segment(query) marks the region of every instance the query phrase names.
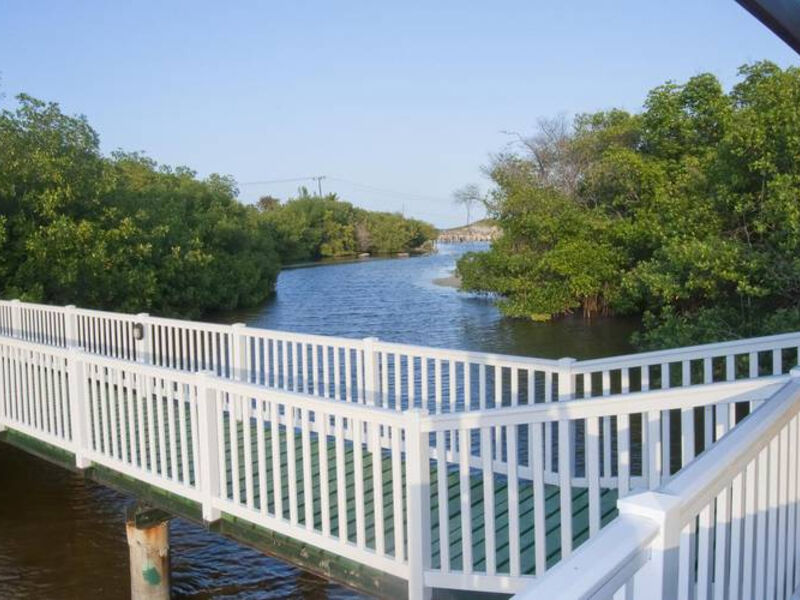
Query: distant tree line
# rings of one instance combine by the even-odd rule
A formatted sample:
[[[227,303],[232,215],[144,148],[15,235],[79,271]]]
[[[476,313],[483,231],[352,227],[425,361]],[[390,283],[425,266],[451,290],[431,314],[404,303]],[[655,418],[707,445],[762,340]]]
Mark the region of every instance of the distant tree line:
[[[488,252],[468,254],[457,265],[465,289],[498,294],[500,307],[507,315],[545,320],[576,312],[586,315],[643,314],[643,329],[635,341],[646,347],[670,346],[800,329],[800,70],[762,62],[742,67],[739,82],[727,93],[712,74],[700,74],[682,84],[668,83],[651,90],[640,114],[616,110],[579,115],[571,124],[562,119],[543,121],[536,136],[519,138],[522,150],[495,155],[487,171],[495,185],[486,202],[489,213],[504,231]]]
[[[383,255],[429,249],[438,231],[430,224],[394,213],[367,211],[340,200],[334,193],[322,197],[310,195],[305,188],[301,188],[298,197],[282,204],[274,198],[264,197],[258,203],[267,221],[274,229],[281,257],[285,263],[352,256],[364,253]]]
[[[16,109],[0,111],[0,295],[35,301],[129,311],[150,311],[160,314],[189,316],[259,304],[272,294],[282,261],[336,255],[345,248],[397,251],[409,244],[419,245],[432,237],[431,227],[414,222],[415,235],[400,234],[408,223],[396,215],[370,214],[329,198],[303,197],[297,201],[308,209],[289,215],[295,202],[266,211],[237,201],[238,190],[232,178],[216,175],[200,180],[190,169],[165,167],[137,153],[117,152],[108,157],[99,152],[99,137],[84,117],[65,116],[57,106],[20,94]],[[352,222],[323,217],[320,223],[312,214],[342,211],[354,214]],[[373,223],[365,229],[368,242],[352,245],[359,223]],[[391,222],[392,232],[382,233],[380,222]],[[289,223],[305,211],[308,215],[293,223]]]

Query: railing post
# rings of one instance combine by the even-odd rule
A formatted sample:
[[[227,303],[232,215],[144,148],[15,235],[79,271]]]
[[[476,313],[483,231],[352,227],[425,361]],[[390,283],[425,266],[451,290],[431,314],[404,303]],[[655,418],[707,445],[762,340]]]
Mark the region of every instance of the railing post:
[[[364,364],[363,399],[363,403],[373,406],[377,405],[380,382],[378,365],[374,344],[380,340],[376,337],[368,337],[363,339]]]
[[[81,351],[75,347],[69,348],[68,363],[69,402],[70,410],[71,436],[76,465],[80,469],[85,469],[91,465],[91,461],[85,456],[90,447],[89,409],[84,386],[84,368]]]
[[[575,396],[575,383],[573,369],[576,359],[569,357],[565,357],[558,360],[559,367],[558,372],[558,402],[573,400]],[[552,432],[551,436],[546,436],[546,443],[548,443],[548,437],[551,441],[553,436],[558,435],[559,439],[559,470],[565,467],[568,462],[574,470],[577,455],[573,447],[577,438],[576,433],[576,421],[570,421],[566,430],[563,430],[569,434],[568,445],[565,454],[561,449],[561,442],[565,441],[560,426],[557,434]],[[565,507],[568,498],[564,497]]]
[[[23,338],[22,323],[22,315],[21,304],[18,299],[13,299],[11,302],[11,327],[12,331],[11,333],[12,337],[19,338]]]
[[[219,463],[219,455],[217,393],[212,384],[214,374],[210,371],[197,372],[198,435],[199,459],[199,480],[202,498],[202,513],[204,521],[209,522],[217,521],[221,515],[220,509],[214,507],[214,500],[220,496]]]
[[[240,381],[247,381],[248,369],[247,361],[246,344],[247,340],[245,332],[246,326],[244,323],[236,323],[232,325],[232,334],[231,338],[232,350],[232,367],[231,378]]]
[[[573,369],[576,359],[567,357],[559,359],[558,363],[559,367],[558,372],[558,400],[563,401],[570,400],[574,398],[575,391]]]
[[[408,583],[408,596],[410,600],[431,600],[431,589],[426,587],[424,579],[425,571],[430,567],[431,545],[431,516],[430,503],[431,499],[430,480],[429,434],[421,430],[421,421],[427,414],[426,409],[412,409],[405,412],[407,418],[406,433],[406,458],[407,480],[406,494],[408,517],[408,529],[407,533],[409,578]]]
[[[628,514],[647,518],[657,523],[659,527],[659,534],[651,544],[651,557],[637,574],[634,598],[652,597],[664,600],[675,600],[678,595],[680,535],[682,530],[680,516],[680,498],[660,492],[649,491],[618,499],[617,504],[620,514]]]
[[[149,313],[137,313],[137,322],[135,326],[138,330],[134,332],[134,350],[136,362],[146,364],[153,364],[152,356],[149,350],[151,344],[152,334],[152,325]]]
[[[65,342],[67,348],[75,348],[79,347],[78,335],[76,306],[74,305],[68,305],[64,307],[65,311]]]

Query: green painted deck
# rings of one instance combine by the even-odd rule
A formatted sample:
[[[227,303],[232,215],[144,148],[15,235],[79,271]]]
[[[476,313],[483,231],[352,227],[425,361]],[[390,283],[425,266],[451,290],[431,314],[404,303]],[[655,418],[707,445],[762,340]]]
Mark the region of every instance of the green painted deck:
[[[394,555],[395,546],[392,465],[386,450],[381,456],[382,490],[376,497],[373,476],[373,453],[363,450],[366,546],[375,549],[374,505],[377,500],[383,504],[385,545],[387,554]],[[463,567],[461,501],[459,473],[456,466],[450,465],[447,473],[448,519],[450,570],[460,571]],[[532,482],[519,479],[519,508],[521,563],[522,574],[533,575],[535,570],[534,502]],[[470,498],[472,518],[472,541],[473,571],[485,571],[484,477],[480,470],[472,469],[470,473]],[[507,477],[495,474],[494,478],[496,561],[498,573],[509,573],[509,522]],[[545,485],[546,554],[548,567],[559,561],[561,553],[560,491],[558,487]],[[586,540],[589,534],[588,509],[588,491],[584,488],[572,488],[572,512],[573,548]],[[355,480],[354,447],[348,442],[345,446],[345,470],[348,540],[356,543]],[[311,456],[313,517],[315,529],[322,531],[319,439],[312,433],[309,443]],[[333,438],[328,438],[328,484],[332,535],[339,536],[337,477],[335,445]],[[439,500],[436,464],[431,460],[432,568],[440,568]],[[298,523],[305,526],[305,504],[307,496],[304,486],[302,438],[299,429],[295,433],[295,451]],[[267,510],[274,514],[272,432],[267,426],[263,432],[264,439]],[[289,519],[288,464],[287,432],[281,427],[280,440],[281,487],[283,516]],[[251,448],[254,506],[261,509],[256,422],[252,420]],[[616,516],[617,490],[601,489],[601,520],[604,525]],[[241,501],[246,498],[246,479],[243,426],[238,426],[239,484]],[[225,423],[227,497],[233,498],[229,428]]]

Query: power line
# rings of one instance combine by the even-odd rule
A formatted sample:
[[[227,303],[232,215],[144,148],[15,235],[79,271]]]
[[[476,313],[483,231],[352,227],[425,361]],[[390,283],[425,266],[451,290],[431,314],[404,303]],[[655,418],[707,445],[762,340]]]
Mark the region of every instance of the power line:
[[[303,177],[244,182],[239,183],[240,186],[263,185],[289,183],[307,181],[316,181],[319,195],[322,196],[322,190],[321,181],[324,179],[345,184],[360,189],[375,193],[389,195],[397,197],[420,200],[430,202],[442,203],[446,206],[452,204],[452,199],[446,199],[441,197],[429,196],[408,192],[393,190],[334,176],[309,176]],[[447,213],[443,212],[417,209],[414,212],[418,214],[425,214],[431,216],[435,215],[438,217]],[[405,215],[405,202],[403,202],[401,212]]]
[[[322,195],[321,180],[326,179],[342,183],[369,191],[414,199],[450,203],[450,199],[388,189],[335,176],[309,176],[293,178],[267,180],[244,182],[239,182],[240,186],[275,184],[308,181],[316,181],[318,189],[320,195]]]
[[[302,177],[282,179],[266,180],[260,181],[240,182],[237,184],[241,186],[256,185],[262,185],[283,183],[287,183],[304,181],[308,181],[320,179],[320,177],[310,176],[306,177]],[[325,178],[323,175],[321,178]]]
[[[402,196],[414,199],[442,202],[451,202],[451,200],[438,197],[424,195],[387,189],[338,177],[330,176],[330,180],[348,184],[357,187],[376,192],[390,194],[398,196]]]

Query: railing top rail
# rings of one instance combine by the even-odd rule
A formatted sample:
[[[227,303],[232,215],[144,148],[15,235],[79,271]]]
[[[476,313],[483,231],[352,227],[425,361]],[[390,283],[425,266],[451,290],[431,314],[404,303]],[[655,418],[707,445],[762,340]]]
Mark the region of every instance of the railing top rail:
[[[187,329],[211,331],[221,333],[230,333],[233,325],[225,324],[209,323],[197,321],[163,317],[148,316],[145,320],[155,325],[168,326]]]
[[[0,300],[0,306],[12,307],[16,305],[22,308],[40,310],[44,312],[63,312],[64,308],[63,306],[59,306],[35,303],[22,302],[18,302],[11,300]]]
[[[688,519],[695,515],[741,472],[800,410],[800,368],[794,368],[789,382],[727,434],[669,480],[659,491],[681,499],[680,511]]]
[[[58,357],[65,358],[70,355],[70,350],[62,346],[47,344],[15,338],[5,335],[0,335],[0,343],[8,342],[10,346],[16,347],[31,352],[47,353]]]
[[[341,400],[309,395],[304,393],[284,391],[253,384],[229,380],[209,375],[211,387],[222,392],[236,394],[249,398],[271,401],[276,400],[283,404],[302,409],[323,413],[330,416],[337,416],[390,426],[404,426],[408,424],[408,417],[409,411],[400,412],[391,409],[354,402],[346,402]]]
[[[313,343],[321,345],[356,348],[361,348],[363,344],[363,339],[323,335],[262,328],[258,327],[246,327],[245,334],[252,337],[267,338],[276,338],[294,342],[305,343]]]
[[[423,418],[421,426],[424,431],[444,431],[506,425],[542,423],[558,421],[641,413],[654,409],[667,410],[702,406],[719,403],[724,399],[729,403],[762,400],[779,390],[789,378],[788,374],[760,378],[643,392],[636,392],[625,395],[586,398],[564,401],[492,408],[466,412],[432,414]]]
[[[569,598],[573,600],[591,600],[597,598],[609,598],[642,567],[648,558],[648,548],[659,532],[658,524],[650,519],[634,515],[622,515],[578,548],[567,561],[560,562],[547,572],[545,577],[533,583],[521,593],[515,596],[513,600],[535,600],[543,598]]]
[[[560,365],[559,360],[511,355],[465,350],[458,350],[408,344],[380,340],[374,343],[376,349],[388,352],[394,352],[423,357],[447,359],[491,365],[516,366],[523,368],[539,367],[548,370],[557,370]]]
[[[207,386],[225,393],[238,394],[246,397],[271,401],[276,400],[284,404],[330,415],[381,423],[386,425],[395,426],[407,424],[406,413],[385,408],[294,392],[285,391],[254,384],[236,381],[220,377],[211,372],[203,372]],[[85,364],[123,370],[127,373],[149,377],[159,378],[189,385],[198,385],[198,373],[139,363],[94,354],[80,350],[73,349]],[[13,345],[28,348],[46,349],[49,353],[52,347],[44,345],[25,342],[13,339]],[[61,355],[68,355],[70,350],[54,349]],[[0,338],[9,340],[13,338]]]
[[[377,340],[375,344],[375,349],[423,357],[447,359],[491,365],[555,371],[564,367],[565,361],[572,361],[570,366],[571,372],[586,373],[601,370],[651,365],[718,356],[723,354],[755,352],[769,350],[781,345],[800,345],[800,332],[789,333],[663,350],[576,361],[569,359],[548,359],[533,357],[431,347]],[[364,347],[362,339],[249,327],[245,330],[248,336],[281,338],[291,341],[314,343],[356,348]],[[230,334],[232,325],[162,317],[148,316],[147,320],[153,324]],[[81,315],[114,318],[129,321],[140,321],[140,316],[133,314],[79,308],[75,311]],[[51,312],[63,311],[64,307],[51,305],[0,300],[0,306],[18,306]]]
[[[669,349],[577,361],[574,370],[579,371],[589,371],[647,364],[657,364],[667,362],[675,362],[692,358],[701,358],[722,353],[728,353],[741,349],[742,353],[769,349],[778,344],[789,342],[800,344],[800,332],[790,333],[766,336]]]
[[[98,317],[110,319],[116,319],[133,322],[139,321],[140,317],[136,314],[128,313],[120,313],[93,309],[79,308],[75,309],[76,314],[91,317]]]

